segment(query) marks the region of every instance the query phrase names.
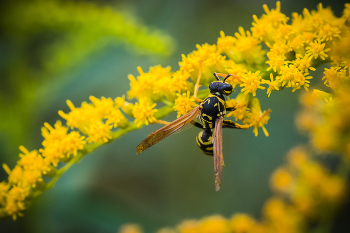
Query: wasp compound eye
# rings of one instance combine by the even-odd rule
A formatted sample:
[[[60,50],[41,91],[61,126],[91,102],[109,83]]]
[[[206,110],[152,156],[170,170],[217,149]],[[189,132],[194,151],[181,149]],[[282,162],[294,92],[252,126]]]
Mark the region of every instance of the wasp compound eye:
[[[224,93],[222,94],[229,95],[233,92],[233,88],[231,84],[227,83],[223,83],[222,92]]]

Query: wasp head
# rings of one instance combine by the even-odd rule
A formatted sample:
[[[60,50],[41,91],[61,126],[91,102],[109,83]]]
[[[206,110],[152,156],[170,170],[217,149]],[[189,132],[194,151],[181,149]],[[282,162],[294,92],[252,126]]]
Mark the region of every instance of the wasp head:
[[[223,81],[220,81],[216,73],[214,73],[214,75],[218,81],[213,81],[215,82],[210,83],[209,88],[211,93],[215,93],[217,92],[228,96],[229,95],[233,92],[233,88],[231,84],[230,83],[226,83],[225,80],[231,75],[229,74],[225,77]]]

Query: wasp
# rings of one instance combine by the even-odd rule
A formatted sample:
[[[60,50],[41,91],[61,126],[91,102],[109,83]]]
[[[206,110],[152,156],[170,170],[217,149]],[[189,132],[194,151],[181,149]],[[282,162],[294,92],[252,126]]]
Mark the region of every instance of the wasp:
[[[233,92],[233,88],[231,84],[225,81],[232,75],[230,74],[226,75],[219,73],[215,73],[213,74],[217,81],[211,82],[209,86],[210,94],[203,100],[197,98],[197,93],[199,86],[199,81],[200,77],[198,78],[195,90],[194,97],[200,104],[185,115],[177,119],[158,130],[152,133],[137,146],[136,153],[138,154],[159,142],[179,130],[186,125],[191,124],[203,130],[197,135],[196,140],[199,147],[203,152],[204,154],[213,156],[214,160],[215,183],[216,191],[220,189],[222,170],[224,163],[222,149],[222,128],[230,128],[245,129],[250,126],[244,125],[240,125],[230,120],[224,120],[227,111],[233,111],[237,109],[234,107],[227,107],[226,105],[225,96],[229,96]],[[194,121],[199,115],[201,123]],[[226,77],[221,82],[218,75]]]

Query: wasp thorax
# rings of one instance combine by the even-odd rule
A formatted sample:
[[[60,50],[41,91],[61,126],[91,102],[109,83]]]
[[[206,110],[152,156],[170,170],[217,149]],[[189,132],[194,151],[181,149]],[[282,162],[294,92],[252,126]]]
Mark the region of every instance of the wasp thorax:
[[[233,92],[233,88],[231,84],[229,83],[225,83],[221,81],[214,81],[216,82],[212,82],[209,86],[210,92],[213,93],[217,92],[221,93],[225,95],[229,95]]]

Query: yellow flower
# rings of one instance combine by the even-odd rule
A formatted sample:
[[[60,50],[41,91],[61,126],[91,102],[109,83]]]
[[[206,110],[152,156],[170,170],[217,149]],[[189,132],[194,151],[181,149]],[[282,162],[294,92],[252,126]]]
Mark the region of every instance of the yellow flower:
[[[314,33],[310,32],[303,32],[302,37],[304,42],[308,44],[312,41],[313,41],[315,36]]]
[[[298,70],[294,64],[290,64],[282,67],[280,72],[280,76],[277,77],[279,81],[280,81],[282,86],[291,87],[293,88],[292,92],[302,87],[306,90],[308,90],[309,83],[311,83],[306,79],[310,79],[313,77],[309,76],[304,77],[309,73],[303,74],[299,69]]]
[[[176,71],[173,75],[173,78],[171,79],[171,83],[169,86],[171,92],[179,92],[179,93],[187,91],[191,89],[193,89],[193,84],[187,81],[190,76],[189,74],[183,71],[179,70],[180,71]]]
[[[280,218],[281,218],[286,215],[286,211],[287,207],[285,203],[279,198],[273,197],[274,198],[269,198],[266,202],[263,208],[263,212],[265,216],[269,219],[273,220],[277,220]]]
[[[102,98],[100,99],[99,99],[93,96],[90,96],[89,98],[91,102],[92,102],[94,106],[94,110],[93,111],[97,114],[98,118],[102,119],[103,118],[110,113],[111,109],[113,108],[114,102],[111,98],[100,97]]]
[[[195,220],[186,220],[181,223],[181,224],[177,226],[178,231],[181,233],[197,233],[199,229],[198,230],[199,224],[199,222]]]
[[[253,36],[262,40],[266,42],[270,42],[274,33],[276,28],[281,24],[287,22],[289,18],[284,15],[284,14],[280,12],[280,1],[276,1],[276,9],[273,9],[269,10],[269,8],[264,3],[263,8],[266,14],[263,14],[261,18],[259,20],[257,16],[253,15],[254,23],[253,22],[253,27],[251,29]]]
[[[325,76],[321,79],[326,81],[324,81],[324,84],[327,86],[331,87],[332,89],[336,89],[337,85],[339,85],[338,72],[338,70],[341,68],[339,67],[332,67],[328,68],[325,68],[324,75]]]
[[[350,33],[348,30],[344,35],[339,38],[340,39],[335,40],[331,47],[331,51],[330,52],[332,61],[338,66],[345,66],[349,67],[350,63],[350,59],[349,55],[350,51]],[[349,18],[348,21],[350,20]]]
[[[297,69],[298,69],[302,72],[306,73],[310,70],[314,71],[317,70],[313,67],[311,67],[311,62],[312,58],[309,54],[305,54],[305,56],[303,56],[300,54],[296,54],[296,59],[293,63]]]
[[[276,4],[276,9],[271,9],[270,11],[266,4],[263,5],[263,8],[266,14],[267,15],[263,15],[264,20],[268,21],[269,23],[275,27],[282,23],[286,23],[287,22],[289,18],[284,15],[280,10],[280,1],[277,1]]]
[[[263,209],[264,215],[269,221],[270,219],[271,228],[275,230],[271,232],[281,232],[288,233],[301,232],[302,226],[301,218],[300,217],[295,210],[295,208],[283,202],[281,198],[276,197],[272,197],[266,202]]]
[[[254,127],[253,132],[257,137],[258,133],[258,127],[260,127],[262,128],[265,135],[265,136],[269,136],[268,132],[265,127],[264,125],[267,124],[268,121],[270,117],[269,114],[271,112],[270,110],[262,112],[261,111],[260,103],[258,99],[257,98],[253,98],[251,101],[251,113],[249,117],[245,119],[249,125]]]
[[[198,231],[202,233],[229,233],[230,231],[229,225],[227,220],[224,218],[220,216],[216,215],[217,216],[213,216],[207,217],[202,219],[199,225]]]
[[[242,92],[241,92],[237,95],[236,99],[233,99],[226,101],[227,107],[234,107],[237,109],[234,111],[232,111],[227,114],[227,117],[233,116],[236,120],[238,119],[244,121],[244,120],[247,116],[248,110],[247,106],[249,105],[251,99],[251,95],[250,94],[246,95]]]
[[[128,99],[136,98],[140,101],[140,98],[148,98],[156,101],[160,100],[160,98],[164,96],[169,98],[170,90],[170,85],[172,73],[171,72],[171,68],[169,67],[164,68],[160,66],[149,67],[149,72],[145,74],[141,67],[137,67],[140,74],[137,79],[133,76],[129,74],[130,86],[130,91],[128,91]]]
[[[309,155],[305,149],[306,148],[300,147],[294,147],[294,148],[290,150],[287,156],[288,162],[291,166],[295,168],[299,168],[302,166],[304,166],[308,160]]]
[[[254,232],[252,231],[254,228],[255,224],[255,220],[248,215],[246,214],[237,214],[233,215],[230,221],[230,223],[231,229],[233,233],[245,233]]]
[[[149,75],[155,77],[151,80],[155,80],[153,84],[152,95],[153,100],[158,100],[163,96],[168,99],[173,99],[174,94],[171,91],[171,83],[172,83],[171,79],[172,75],[171,68],[170,66],[164,68],[160,66],[153,66],[155,67],[150,67],[150,69],[148,73]]]
[[[135,123],[137,123],[137,126],[140,127],[143,123],[147,125],[150,123],[154,122],[156,119],[153,114],[159,110],[153,108],[157,105],[155,103],[151,105],[148,103],[147,99],[143,98],[138,102],[136,103],[132,111],[135,119]]]
[[[269,66],[267,69],[268,72],[271,68],[274,72],[276,72],[280,71],[281,67],[283,67],[285,63],[285,56],[284,54],[280,55],[270,52],[268,52],[267,55],[268,59],[269,57],[268,61],[265,62],[270,65]]]
[[[285,23],[281,23],[275,31],[273,38],[275,41],[282,40],[290,40],[291,36],[297,31],[293,28],[294,27]]]
[[[94,110],[94,106],[85,102],[83,102],[80,108],[75,108],[75,107],[71,101],[67,100],[67,104],[71,110],[72,111],[67,114],[62,111],[58,111],[59,115],[67,121],[67,127],[68,125],[71,129],[76,128],[80,129],[79,130],[85,134],[85,129],[90,123],[100,119],[101,117]]]
[[[113,126],[106,123],[100,122],[102,121],[98,121],[93,124],[90,124],[86,129],[87,135],[88,133],[88,137],[87,139],[89,143],[95,142],[96,143],[104,143],[108,142],[108,140],[112,139],[112,133],[111,129]]]
[[[263,80],[264,85],[265,84],[268,84],[269,86],[267,90],[268,97],[270,97],[271,92],[274,91],[278,91],[279,89],[279,84],[278,80],[273,80],[273,75],[274,74],[270,73],[270,80]]]
[[[266,42],[266,44],[270,49],[270,53],[274,54],[275,55],[284,55],[288,52],[292,50],[291,49],[287,40],[277,40],[271,45],[270,43]]]
[[[321,124],[323,125],[318,125],[316,130],[313,132],[311,140],[312,144],[312,145],[321,150],[327,151],[329,150],[333,150],[337,148],[338,140],[340,137],[339,133],[340,133],[337,129],[333,127],[329,127],[325,124]]]
[[[178,112],[177,116],[178,118],[182,115],[184,115],[190,111],[193,107],[195,104],[195,103],[190,97],[190,93],[188,90],[186,94],[185,93],[181,95],[182,94],[177,94],[178,97],[175,99],[174,110]]]
[[[8,180],[9,184],[18,184],[22,185],[23,175],[23,168],[21,166],[17,165],[15,166],[13,170],[10,170],[10,169],[7,164],[3,164],[3,167],[7,174],[9,175]]]
[[[273,189],[274,190],[286,193],[290,192],[294,182],[293,178],[289,171],[285,168],[281,167],[274,171],[274,172],[271,177],[270,182]]]
[[[304,53],[304,48],[303,46],[304,42],[301,35],[297,35],[295,38],[290,41],[290,46],[297,54],[298,55],[302,55],[299,53]]]
[[[121,111],[117,108],[113,108],[107,117],[106,125],[107,124],[112,124],[114,128],[118,127],[120,128],[124,128],[128,126],[129,124],[129,122],[125,117]]]
[[[78,150],[82,150],[86,144],[85,137],[80,135],[78,132],[74,131],[68,133],[68,128],[63,126],[61,122],[57,121],[53,127],[47,123],[43,123],[45,127],[42,127],[42,134],[45,139],[42,144],[44,147],[43,149],[39,149],[39,151],[48,163],[51,164],[51,163],[56,167],[59,162],[66,158],[68,158],[72,155],[76,155]]]
[[[314,162],[311,162],[306,165],[301,167],[300,173],[301,172],[300,177],[301,175],[300,179],[304,182],[306,182],[307,185],[312,188],[316,188],[316,189],[320,187],[324,181],[324,179],[326,176],[326,170],[318,164]]]
[[[301,132],[309,131],[315,129],[315,128],[317,125],[319,120],[319,116],[316,114],[310,111],[302,111],[297,114],[295,122],[298,129]]]
[[[331,175],[326,178],[323,181],[320,185],[320,195],[326,199],[328,201],[333,203],[341,201],[341,198],[345,196],[346,192],[346,184],[345,180],[335,175]]]
[[[67,134],[68,130],[68,128],[64,126],[63,127],[61,121],[57,121],[53,127],[49,124],[48,123],[44,123],[44,127],[41,128],[42,134],[42,135],[44,138],[45,139],[42,144],[45,148],[46,147],[50,144],[57,141],[61,141]]]
[[[330,24],[326,24],[318,28],[318,38],[319,38],[324,41],[334,40],[332,39],[339,37],[341,32],[338,27],[335,26]]]
[[[220,31],[220,36],[217,41],[217,46],[218,52],[226,54],[230,57],[235,54],[234,53],[233,50],[236,50],[235,45],[236,40],[234,37],[230,36],[225,36],[225,33],[222,31]]]
[[[265,60],[264,57],[265,51],[261,49],[261,45],[258,44],[260,43],[258,39],[258,38],[252,36],[250,32],[248,31],[244,31],[243,27],[239,27],[239,33],[235,33],[236,40],[235,41],[235,48],[239,51],[241,55],[243,60],[247,63],[251,65],[260,64],[266,61]],[[235,59],[236,58],[231,58],[235,61],[240,62]]]
[[[326,102],[329,103],[331,100],[332,102],[333,95],[324,91],[317,89],[313,89],[312,94],[314,96],[317,98],[322,99]]]
[[[22,182],[22,187],[31,187],[35,188],[38,182],[42,182],[43,180],[41,172],[37,170],[24,170]]]
[[[7,194],[10,188],[10,186],[7,182],[3,181],[0,184],[0,212],[1,210],[6,204],[6,202]]]
[[[117,97],[115,100],[116,108],[121,108],[125,114],[126,114],[131,117],[133,117],[132,110],[134,105],[126,101],[125,100],[125,95],[121,96],[123,97]]]
[[[254,97],[256,95],[256,91],[259,89],[265,89],[265,87],[261,86],[261,76],[259,76],[260,72],[261,71],[257,71],[253,73],[250,71],[246,74],[242,75],[242,84],[239,85],[242,87],[241,93],[242,92],[244,92],[244,94],[252,93]]]
[[[24,147],[22,146],[20,146],[20,150],[24,153],[19,155],[21,159],[18,161],[18,165],[22,166],[24,169],[25,170],[37,171],[44,174],[51,170],[50,164],[39,154],[37,150],[34,150],[30,152]]]
[[[80,133],[76,131],[72,131],[61,141],[62,145],[62,149],[67,158],[71,155],[77,155],[78,150],[82,150],[84,147],[86,143],[84,139],[85,139],[85,137],[80,135]]]
[[[227,63],[227,68],[225,69],[227,73],[241,77],[248,72],[246,68],[243,64],[236,64],[232,61]],[[235,86],[242,83],[242,79],[241,81],[233,76],[231,76],[225,80],[229,83],[235,88]]]
[[[325,60],[326,56],[327,57],[329,56],[325,53],[331,50],[329,49],[331,48],[326,48],[325,50],[325,43],[322,43],[322,40],[318,39],[314,42],[310,42],[309,46],[305,48],[308,54],[309,55],[316,59],[319,57],[323,60]]]
[[[304,185],[298,185],[295,193],[292,194],[291,199],[292,202],[298,212],[307,217],[314,217],[312,216],[316,214],[317,209],[316,207],[317,201],[316,201],[314,196],[311,192],[310,188],[308,188]]]
[[[196,82],[200,73],[201,73],[200,85],[208,85],[214,78],[212,73],[224,69],[226,65],[226,61],[224,56],[219,53],[216,45],[202,44],[204,45],[196,45],[197,49],[191,53],[186,56],[182,54],[182,60],[183,61],[179,62],[180,67],[180,71],[190,76],[192,81]]]
[[[28,189],[24,189],[20,187],[14,186],[13,186],[7,194],[6,203],[5,209],[9,216],[11,216],[13,220],[16,220],[17,218],[17,214],[18,216],[22,216],[24,215],[20,212],[23,211],[25,208],[25,204],[24,200],[28,194]]]

